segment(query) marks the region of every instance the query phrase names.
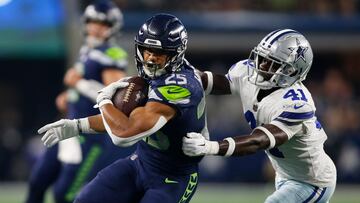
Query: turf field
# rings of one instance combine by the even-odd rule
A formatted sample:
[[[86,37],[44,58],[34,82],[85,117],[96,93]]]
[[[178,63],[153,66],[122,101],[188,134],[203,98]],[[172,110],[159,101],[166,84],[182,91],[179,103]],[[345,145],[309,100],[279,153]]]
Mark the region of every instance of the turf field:
[[[252,185],[238,184],[234,185],[222,184],[201,184],[191,203],[251,203],[263,202],[266,196],[271,193],[273,189],[271,185]],[[0,203],[19,203],[23,202],[25,194],[26,188],[26,183],[18,183],[14,184],[13,183],[9,184],[0,184]],[[339,185],[337,188],[332,200],[331,203],[360,203],[360,185]],[[50,194],[48,194],[46,203],[53,203],[52,198]]]

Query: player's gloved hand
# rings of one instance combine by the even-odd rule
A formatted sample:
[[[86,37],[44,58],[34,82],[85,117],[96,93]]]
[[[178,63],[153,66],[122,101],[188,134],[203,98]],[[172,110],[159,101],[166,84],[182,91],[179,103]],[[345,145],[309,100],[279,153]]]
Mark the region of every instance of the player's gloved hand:
[[[79,131],[76,119],[72,120],[66,119],[61,119],[61,120],[48,124],[44,126],[38,130],[38,133],[41,134],[45,133],[41,139],[45,146],[50,147],[62,140],[77,136],[79,135]]]
[[[116,91],[118,89],[127,87],[130,84],[127,82],[121,80],[114,82],[100,90],[96,100],[97,102],[97,107],[99,107],[101,106],[100,103],[105,100],[111,100],[111,99]]]
[[[206,140],[204,136],[201,135],[203,134],[192,132],[188,133],[187,132],[187,136],[183,138],[183,142],[182,149],[184,153],[185,154],[189,156],[196,156],[211,155],[215,155],[217,154],[219,150],[219,146],[218,142]]]

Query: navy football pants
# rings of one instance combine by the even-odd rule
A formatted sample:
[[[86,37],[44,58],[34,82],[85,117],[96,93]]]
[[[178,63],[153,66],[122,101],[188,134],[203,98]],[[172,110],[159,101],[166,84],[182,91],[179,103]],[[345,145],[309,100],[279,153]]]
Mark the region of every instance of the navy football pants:
[[[112,203],[182,203],[189,202],[195,192],[197,186],[198,178],[197,172],[180,176],[168,175],[165,173],[160,173],[149,165],[147,165],[137,158],[135,154],[127,158],[119,160],[102,170],[89,184],[85,186],[76,199],[74,203],[99,203],[101,202]]]

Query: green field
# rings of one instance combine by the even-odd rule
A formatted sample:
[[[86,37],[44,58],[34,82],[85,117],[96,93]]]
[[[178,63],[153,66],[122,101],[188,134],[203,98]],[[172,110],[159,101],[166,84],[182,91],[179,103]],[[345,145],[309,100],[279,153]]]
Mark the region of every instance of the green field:
[[[272,185],[263,185],[231,184],[200,184],[197,192],[191,202],[194,203],[252,203],[263,202],[267,195],[271,194],[272,190],[273,190]],[[0,184],[0,203],[19,203],[23,202],[25,194],[26,188],[26,184],[22,183],[18,183],[14,184]],[[334,195],[330,203],[356,203],[360,202],[360,185],[339,185],[336,190]],[[53,203],[50,193],[47,197],[46,203]]]

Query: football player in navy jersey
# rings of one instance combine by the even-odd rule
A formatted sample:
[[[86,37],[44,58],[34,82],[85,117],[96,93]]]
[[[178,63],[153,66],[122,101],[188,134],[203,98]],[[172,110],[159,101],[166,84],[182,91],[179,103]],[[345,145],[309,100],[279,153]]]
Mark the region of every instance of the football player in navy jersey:
[[[87,6],[83,16],[85,31],[85,44],[81,47],[78,60],[73,67],[68,70],[64,77],[64,84],[69,88],[59,95],[55,101],[59,110],[67,112],[67,118],[71,119],[76,118],[99,114],[99,110],[93,108],[96,101],[98,91],[107,85],[124,77],[127,65],[127,53],[122,49],[116,45],[115,36],[118,33],[123,21],[120,9],[110,2],[99,2]],[[100,135],[86,136],[86,133],[80,133],[80,136],[69,139],[54,146],[46,150],[43,156],[36,164],[33,169],[30,180],[28,196],[26,202],[31,203],[43,203],[44,195],[49,186],[53,184],[53,189],[54,198],[57,203],[68,202],[73,202],[75,197],[81,188],[94,177],[103,168],[119,158],[123,156],[124,152],[119,152],[120,148],[113,145],[108,136]]]
[[[143,202],[141,203],[163,202],[170,203],[189,202],[196,189],[198,181],[198,163],[202,157],[188,157],[181,151],[182,139],[188,132],[193,131],[206,134],[207,130],[206,125],[204,93],[200,79],[193,67],[185,60],[184,56],[187,45],[187,32],[180,20],[174,16],[167,14],[157,14],[149,19],[143,24],[135,38],[136,63],[139,75],[148,81],[149,87],[148,100],[144,107],[136,107],[128,117],[113,106],[111,99],[116,89],[126,87],[129,83],[121,81],[115,82],[101,90],[96,100],[102,114],[85,118],[70,120],[61,120],[47,125],[38,130],[39,134],[46,133],[42,138],[45,145],[50,146],[62,140],[77,136],[79,132],[95,133],[107,131],[113,142],[120,146],[129,146],[137,143],[137,150],[127,158],[118,160],[98,173],[96,177],[83,189],[75,201],[79,203],[91,203],[100,202],[115,203],[119,202],[126,203]]]

